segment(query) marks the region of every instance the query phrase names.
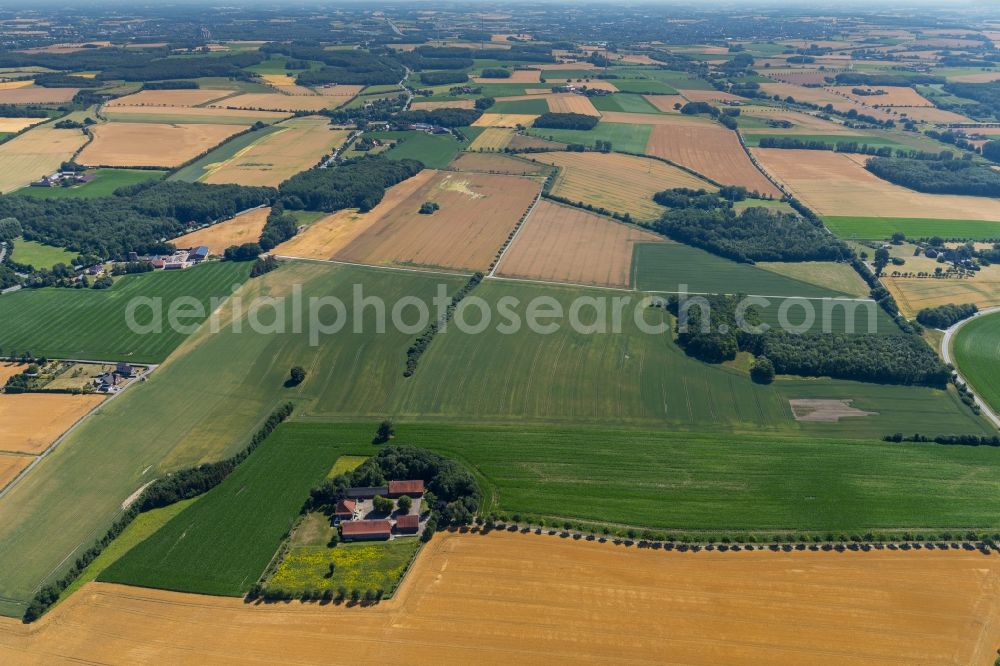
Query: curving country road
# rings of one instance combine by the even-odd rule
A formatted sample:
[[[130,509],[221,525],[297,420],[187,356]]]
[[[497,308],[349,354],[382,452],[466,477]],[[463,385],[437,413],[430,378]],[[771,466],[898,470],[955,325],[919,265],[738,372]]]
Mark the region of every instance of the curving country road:
[[[962,374],[953,360],[950,347],[952,338],[963,326],[974,319],[982,316],[1000,312],[1000,307],[991,307],[980,310],[976,314],[953,325],[945,330],[941,343],[941,353],[945,362],[953,365],[958,376],[961,381],[973,388]],[[996,427],[1000,428],[1000,418],[985,401],[980,398],[978,391],[973,390],[974,399],[981,409],[983,413]]]

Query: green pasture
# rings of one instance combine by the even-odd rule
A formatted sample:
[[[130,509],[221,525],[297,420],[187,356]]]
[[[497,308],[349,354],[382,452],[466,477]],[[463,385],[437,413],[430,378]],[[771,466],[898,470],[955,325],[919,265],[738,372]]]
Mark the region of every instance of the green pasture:
[[[18,190],[14,194],[46,199],[63,198],[94,198],[110,196],[119,188],[136,184],[159,178],[166,174],[167,171],[135,169],[103,168],[92,171],[94,179],[87,183],[65,187],[28,187]]]
[[[1000,221],[872,217],[836,216],[824,216],[824,223],[836,235],[845,239],[882,240],[890,238],[897,231],[903,232],[908,238],[917,239],[938,236],[947,239],[982,241],[1000,239]]]
[[[590,98],[594,106],[600,111],[615,111],[633,113],[660,113],[660,111],[641,95],[636,94],[618,93],[604,96],[598,96]]]
[[[34,241],[27,241],[22,238],[14,239],[14,246],[11,259],[18,263],[32,266],[37,269],[50,268],[59,263],[71,266],[77,254],[59,247],[44,244]]]
[[[645,153],[646,146],[652,130],[652,125],[638,124],[599,122],[592,130],[536,128],[528,128],[527,133],[534,136],[568,144],[581,144],[592,148],[598,140],[611,141],[613,150],[637,153]]]
[[[1000,315],[993,314],[975,318],[960,329],[952,342],[955,363],[974,391],[996,412],[1000,412]]]

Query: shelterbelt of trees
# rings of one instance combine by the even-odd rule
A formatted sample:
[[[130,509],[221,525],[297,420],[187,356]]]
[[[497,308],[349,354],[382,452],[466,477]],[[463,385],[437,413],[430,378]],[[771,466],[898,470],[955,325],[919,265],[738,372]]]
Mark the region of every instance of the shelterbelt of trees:
[[[967,160],[948,159],[936,161],[880,157],[867,160],[866,168],[876,176],[897,185],[921,192],[935,194],[948,194],[993,197],[1000,196],[1000,172],[983,165]]]
[[[275,188],[159,181],[120,188],[110,197],[93,198],[36,199],[29,196],[0,196],[0,218],[14,218],[20,223],[25,238],[104,258],[123,260],[131,250],[143,254],[169,251],[173,247],[159,240],[183,234],[191,223],[204,224],[228,218],[244,210],[267,204],[277,196]]]

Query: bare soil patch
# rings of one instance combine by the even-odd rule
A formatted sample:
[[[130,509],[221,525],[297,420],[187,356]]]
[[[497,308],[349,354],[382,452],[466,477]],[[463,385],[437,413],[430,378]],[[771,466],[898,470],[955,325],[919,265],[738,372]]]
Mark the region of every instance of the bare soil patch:
[[[251,605],[241,600],[90,583],[33,626],[5,617],[0,623],[0,659],[9,663],[52,661],[52,656],[95,663],[206,663],[218,660],[272,662],[279,652],[283,661],[312,664],[336,659],[353,663],[468,663],[473,660],[545,664],[561,662],[720,664],[733,662],[779,664],[992,663],[1000,636],[997,608],[997,558],[961,551],[670,553],[534,535],[492,533],[487,536],[440,534],[424,549],[395,597],[370,608],[311,604]]]
[[[37,454],[43,451],[78,420],[104,400],[104,395],[81,395],[28,393],[24,394],[0,394],[0,451]]]
[[[789,402],[797,421],[810,422],[837,422],[842,418],[875,415],[878,412],[868,412],[851,407],[852,399],[790,399]]]
[[[689,168],[719,183],[746,187],[750,191],[779,198],[783,195],[752,163],[743,148],[736,133],[720,126],[710,125],[686,125],[682,128],[663,125],[654,125],[645,150],[649,154],[665,158]]]
[[[267,207],[251,210],[233,218],[173,239],[169,242],[180,248],[192,248],[200,246],[207,246],[213,255],[222,255],[227,247],[258,241],[271,208]]]
[[[656,242],[666,240],[656,234],[576,208],[542,200],[536,207],[499,265],[498,272],[501,276],[626,288],[630,286],[630,273],[634,245],[638,242]]]
[[[333,258],[360,263],[412,265],[472,270],[484,270],[489,267],[503,243],[539,192],[541,181],[518,177],[472,173],[439,172],[425,184],[338,253]],[[429,216],[418,214],[419,207],[428,200],[440,204],[440,209]]]
[[[156,123],[118,123],[113,122],[93,126],[94,140],[77,156],[80,164],[123,167],[142,166],[175,167],[197,156],[245,128],[239,125],[198,123],[179,125]]]

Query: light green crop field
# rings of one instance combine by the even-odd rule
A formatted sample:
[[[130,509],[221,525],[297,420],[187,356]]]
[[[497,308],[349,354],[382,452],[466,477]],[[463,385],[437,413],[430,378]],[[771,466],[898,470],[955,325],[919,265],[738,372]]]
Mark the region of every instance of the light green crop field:
[[[68,187],[28,187],[18,190],[15,194],[47,199],[60,198],[93,198],[111,196],[115,190],[121,187],[137,184],[162,177],[167,171],[130,169],[104,168],[93,171],[95,179],[87,183]]]
[[[634,113],[659,113],[658,109],[642,96],[637,94],[615,93],[615,94],[604,96],[598,96],[590,98],[594,106],[600,111],[616,111]]]
[[[648,94],[676,94],[677,90],[672,86],[660,80],[650,79],[615,79],[611,81],[619,91],[625,93]]]
[[[908,147],[887,138],[874,136],[854,135],[805,135],[793,132],[783,135],[779,133],[757,134],[750,132],[743,135],[747,144],[751,146],[758,146],[761,139],[768,137],[772,138],[785,136],[805,142],[815,141],[833,145],[844,142],[855,142],[860,146],[867,145],[871,147],[887,147],[903,149]]]
[[[826,216],[823,221],[831,231],[841,238],[850,239],[881,240],[890,238],[896,231],[902,231],[909,238],[917,239],[938,236],[948,239],[982,241],[1000,239],[1000,221],[927,219],[910,218],[858,217]]]
[[[487,497],[496,496],[498,508],[510,512],[668,529],[747,531],[770,530],[860,531],[895,528],[995,528],[1000,526],[1000,450],[992,448],[848,441],[828,438],[695,434],[636,429],[622,430],[566,426],[539,427],[527,424],[489,426],[438,424],[398,424],[394,444],[425,447],[459,460],[475,472]],[[278,428],[282,437],[349,445],[371,431],[371,424],[292,422]]]
[[[0,349],[20,352],[29,351],[36,356],[98,360],[118,360],[138,362],[161,362],[184,339],[185,334],[170,327],[164,310],[162,332],[147,334],[132,332],[126,315],[130,302],[137,298],[160,299],[165,308],[177,297],[192,297],[202,303],[203,316],[182,320],[184,324],[201,323],[210,313],[213,298],[225,299],[234,287],[248,278],[250,263],[212,262],[181,271],[161,271],[118,278],[112,287],[104,290],[81,290],[54,288],[26,289],[0,297],[0,320],[5,322],[0,331]],[[135,323],[145,326],[154,324],[154,315],[149,307],[135,308]]]
[[[504,101],[497,102],[487,111],[491,113],[524,114],[544,114],[550,110],[546,99],[528,99],[526,100]]]
[[[77,254],[67,250],[33,241],[28,241],[18,237],[14,242],[14,248],[11,259],[16,262],[32,266],[36,268],[50,268],[59,262],[69,266],[73,266],[73,261]]]
[[[1000,412],[1000,314],[993,314],[976,318],[966,324],[959,330],[952,343],[956,365],[968,381],[974,392],[990,405],[994,412]]]
[[[386,157],[393,159],[415,159],[421,161],[427,168],[442,168],[452,161],[456,155],[467,147],[479,132],[481,128],[461,128],[462,133],[466,136],[466,141],[459,141],[450,134],[440,135],[434,135],[416,131],[377,132],[371,134],[371,138],[399,140],[397,144],[382,154]]]
[[[653,125],[599,122],[592,130],[536,128],[528,128],[527,133],[533,136],[544,138],[567,144],[581,144],[592,148],[598,140],[611,141],[613,150],[644,154]]]
[[[337,455],[337,447],[321,439],[288,438],[273,434],[222,482],[105,570],[98,578],[103,581],[197,593],[231,596],[242,595],[258,580],[293,524],[312,487],[319,484]]]

